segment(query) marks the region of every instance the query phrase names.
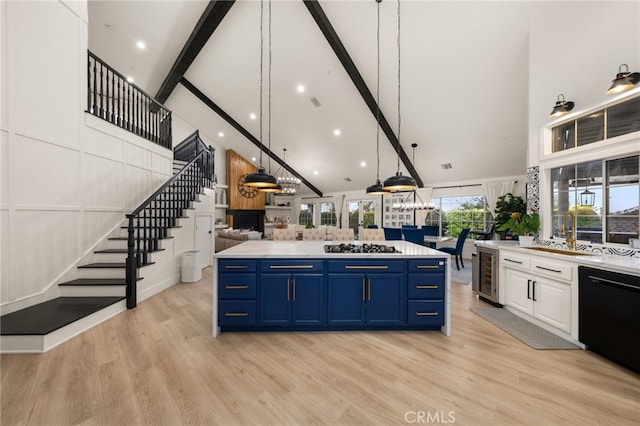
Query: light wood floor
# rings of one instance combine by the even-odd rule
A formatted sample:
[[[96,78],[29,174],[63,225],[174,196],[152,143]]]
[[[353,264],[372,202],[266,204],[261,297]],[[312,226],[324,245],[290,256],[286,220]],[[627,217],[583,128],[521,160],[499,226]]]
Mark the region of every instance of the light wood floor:
[[[1,360],[1,425],[139,425],[154,424],[251,425],[346,424],[385,425],[451,423],[463,425],[638,425],[640,421],[640,376],[587,351],[540,351],[532,349],[467,310],[476,303],[469,285],[453,284],[453,336],[430,332],[227,333],[214,340],[211,336],[211,271],[209,267],[199,283],[177,285],[139,304],[137,309],[128,311],[42,355],[2,355]]]

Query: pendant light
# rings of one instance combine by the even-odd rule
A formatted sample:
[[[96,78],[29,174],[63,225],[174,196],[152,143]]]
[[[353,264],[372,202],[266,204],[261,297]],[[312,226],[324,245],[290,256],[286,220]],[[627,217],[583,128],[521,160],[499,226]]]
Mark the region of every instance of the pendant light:
[[[261,188],[276,187],[277,183],[276,179],[271,175],[266,173],[262,163],[262,157],[263,151],[261,145],[260,150],[258,171],[247,175],[244,182],[244,186]],[[264,41],[263,32],[264,0],[260,0],[260,7],[260,71],[260,132],[260,141],[262,145],[263,119],[263,59]]]
[[[629,72],[629,68],[627,64],[620,64],[618,73],[606,93],[609,94],[615,94],[623,92],[632,89],[634,85],[640,82],[640,73],[636,72],[633,73]],[[625,68],[625,71],[622,71],[623,67]]]
[[[580,205],[582,206],[591,207],[595,206],[595,193],[589,190],[588,187],[588,183],[584,191],[579,194],[580,200]],[[593,179],[589,178],[589,183],[593,183]]]
[[[391,192],[402,191],[411,191],[417,189],[416,181],[410,176],[403,176],[400,170],[400,152],[401,130],[401,54],[400,43],[401,39],[400,22],[400,0],[397,0],[397,21],[398,31],[397,36],[398,58],[398,136],[398,146],[396,147],[397,155],[397,170],[395,175],[385,180],[383,185],[383,189]]]
[[[271,25],[272,19],[271,8],[272,2],[269,0],[268,5],[268,33],[269,37],[268,44],[268,101],[267,110],[268,112],[267,127],[268,148],[271,153],[271,101],[272,97],[271,95],[272,83],[271,72],[272,68],[271,65],[272,61],[271,36]],[[282,192],[283,188],[271,174],[271,157],[268,161],[269,165],[269,176],[272,176],[276,180],[276,184],[274,186],[264,187],[260,187],[258,191],[266,193],[270,193],[277,194]]]
[[[377,4],[377,74],[376,97],[376,156],[377,160],[376,167],[376,179],[375,183],[366,189],[366,193],[370,195],[383,195],[388,193],[389,191],[384,190],[380,181],[379,172],[380,165],[379,140],[380,126],[379,122],[380,110],[379,100],[380,74],[380,4],[382,0],[375,0]]]
[[[559,93],[557,100],[553,109],[549,116],[551,118],[556,118],[568,114],[575,106],[574,102],[569,101],[565,101],[564,95]]]

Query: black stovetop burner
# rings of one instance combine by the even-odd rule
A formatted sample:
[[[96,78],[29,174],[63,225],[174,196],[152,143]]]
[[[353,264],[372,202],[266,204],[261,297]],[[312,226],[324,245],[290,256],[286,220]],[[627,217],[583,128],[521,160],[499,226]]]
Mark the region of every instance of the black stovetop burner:
[[[393,246],[387,246],[379,244],[363,244],[359,245],[346,243],[330,245],[325,245],[324,248],[325,253],[402,253]]]

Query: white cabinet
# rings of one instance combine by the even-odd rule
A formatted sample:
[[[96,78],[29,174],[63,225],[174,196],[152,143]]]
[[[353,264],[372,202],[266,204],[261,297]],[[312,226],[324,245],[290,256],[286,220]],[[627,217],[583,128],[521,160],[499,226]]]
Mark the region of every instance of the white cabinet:
[[[572,297],[573,287],[577,288],[576,277],[576,265],[569,262],[537,256],[505,251],[501,257],[501,286],[504,290],[504,298],[502,302],[509,308],[523,313],[570,335],[577,330],[577,320],[574,320],[574,305],[578,302]]]

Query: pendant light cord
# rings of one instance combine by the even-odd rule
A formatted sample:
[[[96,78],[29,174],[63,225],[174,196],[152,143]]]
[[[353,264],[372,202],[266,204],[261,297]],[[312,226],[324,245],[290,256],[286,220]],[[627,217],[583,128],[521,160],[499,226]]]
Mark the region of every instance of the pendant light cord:
[[[397,136],[398,140],[397,153],[397,171],[399,174],[400,168],[400,151],[401,129],[401,63],[401,47],[400,16],[400,0],[397,0],[397,40],[398,62],[398,114],[397,118],[398,124],[398,129]]]
[[[268,107],[267,105],[268,113],[267,129],[268,135],[268,146],[270,152],[271,150],[271,97],[272,77],[271,73],[272,51],[271,44],[272,28],[271,9],[272,1],[270,0],[268,2]],[[271,174],[271,159],[270,155],[268,160],[269,164],[269,174]]]
[[[259,123],[260,127],[259,132],[260,143],[262,144],[263,136],[263,72],[264,50],[263,22],[264,18],[264,0],[261,0],[260,5],[260,81],[260,99],[259,106],[260,118]],[[262,149],[260,149],[259,160],[260,168],[262,168]]]
[[[379,184],[380,178],[379,174],[380,164],[379,141],[380,129],[380,61],[380,6],[381,0],[377,0],[377,74],[376,97],[376,139],[377,171],[376,180]]]

